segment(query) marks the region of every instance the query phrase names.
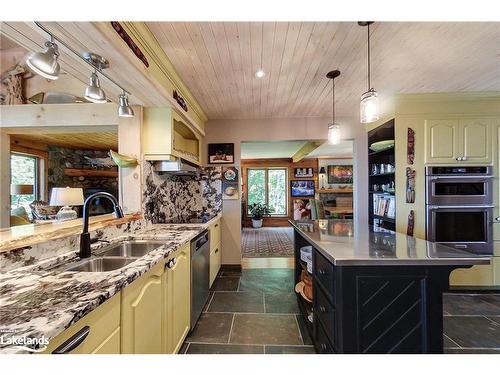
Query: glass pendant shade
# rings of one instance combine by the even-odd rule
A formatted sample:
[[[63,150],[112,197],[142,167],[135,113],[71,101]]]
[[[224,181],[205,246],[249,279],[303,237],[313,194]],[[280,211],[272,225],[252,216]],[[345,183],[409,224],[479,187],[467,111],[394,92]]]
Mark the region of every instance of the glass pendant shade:
[[[60,67],[58,61],[58,48],[56,44],[48,41],[44,45],[48,48],[43,52],[37,52],[31,53],[28,57],[26,61],[27,66],[34,72],[39,75],[45,78],[52,80],[57,80],[60,72]]]
[[[90,79],[90,83],[87,87],[85,91],[85,96],[83,97],[89,101],[96,103],[105,103],[107,102],[105,92],[101,89],[99,79],[96,73],[95,72],[91,75]]]
[[[378,96],[376,91],[372,89],[361,95],[360,112],[360,123],[370,123],[379,120],[379,105]]]
[[[119,117],[134,117],[134,112],[132,108],[129,104],[127,95],[123,92],[119,97],[119,106],[118,111]]]
[[[336,123],[333,123],[328,125],[328,143],[334,145],[339,143],[341,138],[340,137],[340,125]]]

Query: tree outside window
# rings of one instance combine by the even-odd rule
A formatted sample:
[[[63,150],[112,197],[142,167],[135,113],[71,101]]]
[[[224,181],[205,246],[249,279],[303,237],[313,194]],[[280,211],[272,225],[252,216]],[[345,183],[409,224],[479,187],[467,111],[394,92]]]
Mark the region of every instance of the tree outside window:
[[[11,153],[11,185],[33,185],[33,194],[26,195],[26,194],[19,195],[17,194],[11,195],[11,208],[17,208],[21,206],[25,208],[27,213],[31,211],[28,205],[35,200],[37,179],[38,158],[33,156]]]
[[[247,207],[249,207],[255,203],[267,204],[271,211],[271,216],[282,216],[287,215],[287,168],[260,168],[258,169],[248,169],[247,178]]]

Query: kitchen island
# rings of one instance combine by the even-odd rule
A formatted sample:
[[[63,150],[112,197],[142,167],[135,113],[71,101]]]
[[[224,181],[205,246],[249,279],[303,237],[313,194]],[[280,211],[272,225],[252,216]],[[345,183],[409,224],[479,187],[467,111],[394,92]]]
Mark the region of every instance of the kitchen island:
[[[317,353],[443,353],[443,341],[442,294],[449,288],[449,275],[455,268],[465,268],[480,264],[490,264],[490,258],[473,254],[398,233],[372,227],[356,228],[351,220],[328,220],[290,221],[294,229],[295,263],[295,280],[297,285],[305,278],[312,278],[312,302],[299,287],[297,297],[304,322],[311,334]],[[312,267],[307,268],[307,261],[301,260],[301,250],[307,247],[312,250]]]

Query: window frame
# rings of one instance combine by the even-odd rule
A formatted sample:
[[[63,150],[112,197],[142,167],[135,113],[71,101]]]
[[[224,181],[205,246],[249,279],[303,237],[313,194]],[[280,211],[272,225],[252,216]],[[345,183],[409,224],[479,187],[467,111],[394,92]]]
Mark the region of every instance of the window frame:
[[[11,159],[13,155],[25,157],[34,159],[35,163],[34,171],[35,177],[34,175],[33,195],[36,200],[43,199],[42,192],[46,190],[43,187],[45,180],[45,174],[44,169],[45,161],[44,157],[39,155],[26,153],[15,151],[11,151],[10,154]],[[12,184],[12,168],[10,171],[10,184]],[[10,159],[9,161],[11,164],[12,162]],[[12,196],[12,194],[9,195]]]
[[[268,205],[269,201],[269,191],[268,187],[269,179],[269,170],[281,170],[285,171],[285,213],[281,214],[270,214],[270,217],[275,218],[281,218],[289,216],[289,197],[288,174],[288,168],[281,166],[274,167],[250,167],[246,168],[246,205],[246,217],[250,218],[252,217],[249,211],[249,185],[248,181],[251,170],[265,170],[264,178],[265,176],[265,204]]]

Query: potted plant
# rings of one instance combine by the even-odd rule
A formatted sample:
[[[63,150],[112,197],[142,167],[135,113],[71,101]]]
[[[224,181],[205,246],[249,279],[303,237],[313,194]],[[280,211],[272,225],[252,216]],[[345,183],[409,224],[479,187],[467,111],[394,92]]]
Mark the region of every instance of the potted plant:
[[[253,204],[249,206],[249,210],[252,217],[252,224],[253,228],[258,228],[262,227],[263,219],[264,216],[269,216],[271,211],[267,205],[260,203],[253,203]]]

